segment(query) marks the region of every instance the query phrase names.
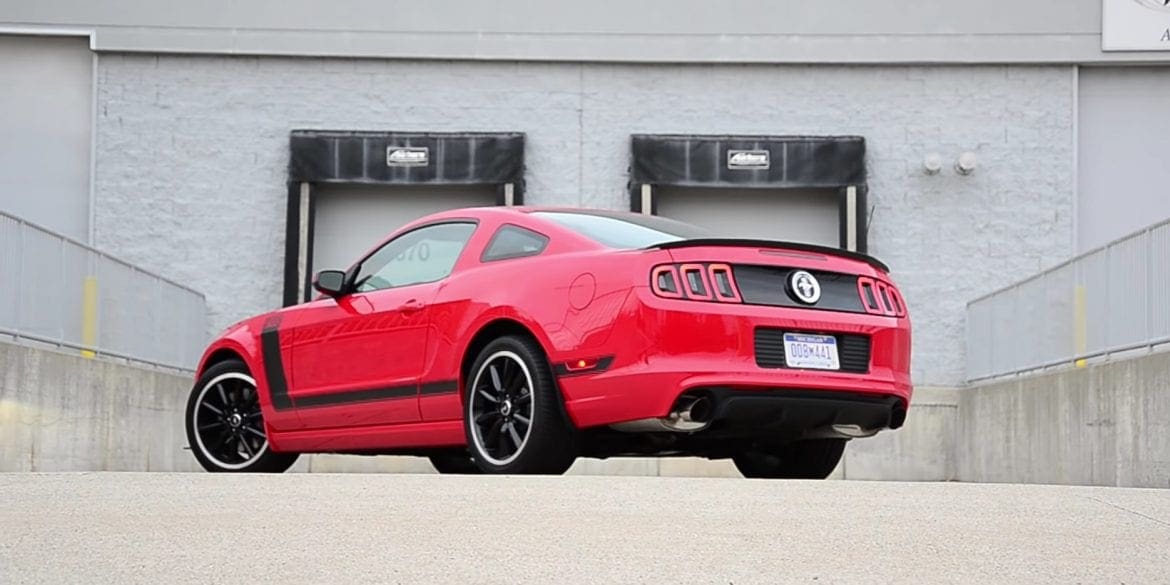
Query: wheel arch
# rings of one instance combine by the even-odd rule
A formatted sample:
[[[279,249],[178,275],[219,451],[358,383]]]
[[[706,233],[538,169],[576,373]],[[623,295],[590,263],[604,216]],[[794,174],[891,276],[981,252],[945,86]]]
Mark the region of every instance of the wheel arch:
[[[473,336],[465,348],[460,359],[459,376],[459,389],[460,397],[463,398],[463,390],[470,375],[470,370],[481,351],[492,341],[504,336],[513,335],[526,337],[534,341],[548,359],[549,352],[547,347],[542,341],[540,337],[532,328],[518,320],[510,317],[497,317],[482,325]]]
[[[201,376],[208,370],[216,365],[233,360],[243,362],[247,367],[247,362],[243,355],[233,348],[227,347],[221,347],[212,351],[204,360],[197,375]]]
[[[246,345],[235,339],[226,337],[215,341],[207,348],[196,371],[196,379],[202,376],[213,366],[232,360],[240,361],[244,364],[250,374],[254,377],[262,373],[259,369],[261,365],[258,357],[249,352]]]

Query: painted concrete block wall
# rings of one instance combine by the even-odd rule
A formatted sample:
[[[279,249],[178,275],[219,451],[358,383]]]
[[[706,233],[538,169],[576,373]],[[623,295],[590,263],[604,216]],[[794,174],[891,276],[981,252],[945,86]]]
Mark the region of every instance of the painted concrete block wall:
[[[186,440],[182,422],[190,384],[188,377],[43,349],[0,342],[0,472],[17,471],[193,471],[199,467],[190,453],[183,450]]]
[[[958,479],[964,481],[1041,483],[1170,488],[1170,352],[973,387],[960,392],[958,443]]]
[[[867,138],[870,175],[871,251],[892,265],[915,318],[914,376],[919,385],[958,386],[963,380],[964,302],[1065,258],[1072,250],[1073,75],[1070,66],[824,66],[563,64],[129,55],[100,54],[97,85],[96,244],[207,293],[215,328],[280,304],[289,130],[302,128],[457,131],[521,131],[527,134],[528,202],[627,209],[628,136],[632,133],[857,134]],[[927,152],[939,152],[948,164],[964,149],[978,153],[981,167],[973,176],[960,177],[948,168],[935,177],[921,174],[921,160]]]

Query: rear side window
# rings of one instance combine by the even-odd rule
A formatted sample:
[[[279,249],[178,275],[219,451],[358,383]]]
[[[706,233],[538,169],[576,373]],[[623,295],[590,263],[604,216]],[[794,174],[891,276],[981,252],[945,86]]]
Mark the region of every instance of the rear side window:
[[[598,212],[586,212],[538,211],[531,215],[554,222],[608,247],[625,249],[642,248],[658,244],[693,238],[711,237],[710,233],[699,227],[661,217],[630,214],[622,214]]]
[[[485,262],[539,255],[546,247],[549,241],[548,237],[534,231],[514,225],[504,225],[496,232],[481,256],[481,261]]]

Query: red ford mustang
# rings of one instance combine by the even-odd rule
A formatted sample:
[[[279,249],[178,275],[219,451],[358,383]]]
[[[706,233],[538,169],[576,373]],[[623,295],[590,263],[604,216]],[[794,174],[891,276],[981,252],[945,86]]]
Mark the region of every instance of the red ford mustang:
[[[905,306],[884,265],[869,256],[810,245],[715,237],[694,226],[654,216],[577,209],[485,208],[456,210],[428,216],[401,229],[345,271],[326,270],[316,275],[317,300],[254,317],[230,327],[206,349],[185,415],[189,443],[200,464],[209,471],[281,472],[302,453],[399,454],[428,456],[441,473],[563,473],[577,457],[681,455],[731,459],[746,477],[824,478],[836,467],[847,441],[903,425],[910,397],[910,325]]]

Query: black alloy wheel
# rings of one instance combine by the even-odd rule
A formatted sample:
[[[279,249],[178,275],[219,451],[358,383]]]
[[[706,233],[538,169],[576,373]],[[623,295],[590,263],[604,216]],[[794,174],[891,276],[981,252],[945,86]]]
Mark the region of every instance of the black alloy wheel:
[[[485,455],[488,461],[497,465],[506,465],[517,457],[528,439],[532,428],[533,408],[531,375],[519,356],[509,351],[500,351],[490,356],[474,382],[471,413],[477,445]]]
[[[270,450],[255,382],[242,362],[233,360],[215,365],[200,377],[192,391],[186,413],[186,425],[189,444],[197,460],[206,470],[216,472],[283,472],[295,462],[297,454],[277,453]]]
[[[481,352],[472,369],[472,378],[465,391],[466,408],[465,427],[473,461],[484,471],[491,473],[536,473],[559,474],[567,470],[575,458],[575,435],[564,411],[559,391],[543,352],[535,342],[523,337],[507,336],[494,341]]]

